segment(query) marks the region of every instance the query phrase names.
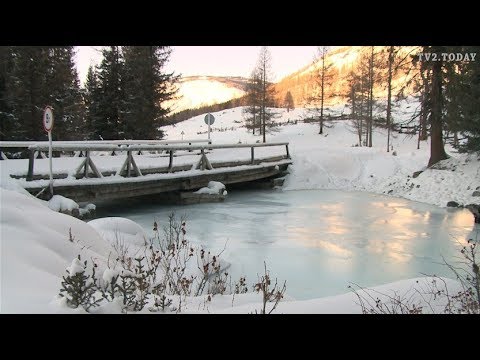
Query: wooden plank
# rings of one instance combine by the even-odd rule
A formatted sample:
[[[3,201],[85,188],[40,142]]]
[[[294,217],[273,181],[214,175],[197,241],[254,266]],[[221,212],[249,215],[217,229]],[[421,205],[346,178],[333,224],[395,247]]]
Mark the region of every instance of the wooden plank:
[[[159,179],[146,179],[145,181],[121,183],[117,184],[100,183],[97,185],[65,186],[55,186],[55,193],[71,198],[77,202],[82,201],[106,200],[110,199],[125,198],[144,195],[181,190],[194,190],[206,186],[209,181],[219,181],[228,184],[239,183],[269,178],[273,176],[280,175],[281,171],[276,169],[275,164],[271,166],[253,169],[245,169],[234,171],[228,171],[216,173],[206,172],[195,176],[174,178]],[[31,187],[28,191],[36,194],[42,188],[35,188]]]
[[[194,145],[187,146],[169,145],[131,145],[128,147],[119,147],[116,145],[106,145],[74,144],[67,144],[53,145],[53,151],[76,151],[80,150],[99,151],[142,151],[163,150],[168,151],[172,150],[177,151],[186,151],[206,149],[221,149],[238,148],[283,146],[288,145],[288,142],[273,142],[271,143],[239,144]],[[28,147],[31,149],[41,151],[48,151],[48,145],[40,145],[36,144]]]
[[[171,172],[173,165],[173,152],[174,151],[170,150],[169,155],[169,163],[168,168],[169,172]]]

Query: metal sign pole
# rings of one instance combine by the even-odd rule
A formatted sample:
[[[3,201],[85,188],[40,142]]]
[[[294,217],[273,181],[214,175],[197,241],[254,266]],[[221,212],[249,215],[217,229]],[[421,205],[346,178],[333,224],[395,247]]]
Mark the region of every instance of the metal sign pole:
[[[52,133],[54,119],[53,118],[53,112],[51,107],[47,106],[44,111],[43,118],[43,124],[44,130],[48,133],[49,145],[49,174],[50,184],[49,182],[50,192],[51,196],[53,196],[53,181],[52,158],[52,136],[51,131]]]
[[[205,122],[208,126],[208,140],[210,141],[211,126],[214,122],[215,119],[213,115],[209,113],[205,116],[204,120]]]
[[[50,182],[49,187],[50,185],[50,192],[53,197],[53,180],[52,161],[52,136],[51,131],[48,132],[49,144],[49,172]]]

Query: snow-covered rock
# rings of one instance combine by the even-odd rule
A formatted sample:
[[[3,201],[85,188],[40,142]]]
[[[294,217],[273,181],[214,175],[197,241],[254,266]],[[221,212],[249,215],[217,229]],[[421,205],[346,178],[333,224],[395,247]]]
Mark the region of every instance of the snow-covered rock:
[[[113,245],[119,242],[140,246],[145,245],[149,238],[142,227],[133,221],[132,220],[120,217],[107,217],[105,218],[101,218],[89,221],[88,224],[92,227],[106,240]]]
[[[226,187],[223,183],[215,181],[209,181],[207,187],[204,187],[194,192],[196,194],[212,194],[212,195],[216,194],[227,195]]]

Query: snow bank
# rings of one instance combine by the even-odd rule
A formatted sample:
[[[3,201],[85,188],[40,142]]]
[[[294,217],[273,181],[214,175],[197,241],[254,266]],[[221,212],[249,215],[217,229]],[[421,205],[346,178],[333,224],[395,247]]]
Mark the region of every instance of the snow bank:
[[[408,303],[411,307],[413,304],[423,307],[423,313],[431,313],[433,308],[434,313],[442,313],[446,303],[446,299],[442,297],[433,298],[426,295],[432,284],[433,277],[422,277],[418,278],[408,279],[356,291],[362,298],[367,299],[374,308],[376,298],[386,305],[391,304],[391,298],[396,297],[401,298],[403,303]],[[358,298],[352,291],[345,294],[309,300],[297,301],[281,301],[273,314],[300,314],[304,313],[339,314],[361,314],[362,310]],[[218,310],[217,313],[253,313],[261,308],[261,302],[259,298],[256,302],[249,301],[247,304]],[[436,285],[439,290],[445,289],[444,280],[450,294],[454,294],[461,290],[461,286],[458,281],[446,278],[436,278]]]
[[[81,254],[82,259],[94,259],[99,265],[99,269],[105,266],[106,259],[113,250],[109,244],[97,234],[95,230],[84,222],[73,217],[52,211],[42,202],[32,197],[11,190],[0,189],[0,195],[1,263],[2,275],[1,288],[1,305],[0,312],[5,313],[22,313],[55,312],[60,311],[58,307],[51,307],[52,300],[59,291],[61,284],[62,276],[66,274],[65,269],[72,264],[72,260]]]
[[[223,183],[215,181],[209,181],[207,187],[204,187],[194,192],[194,193],[199,194],[206,194],[219,195],[217,194],[227,195],[226,187]]]
[[[125,244],[132,244],[138,246],[144,245],[149,238],[142,227],[133,221],[122,217],[106,217],[89,221],[88,224],[96,230],[100,236],[101,236],[111,244],[114,245],[119,241]]]

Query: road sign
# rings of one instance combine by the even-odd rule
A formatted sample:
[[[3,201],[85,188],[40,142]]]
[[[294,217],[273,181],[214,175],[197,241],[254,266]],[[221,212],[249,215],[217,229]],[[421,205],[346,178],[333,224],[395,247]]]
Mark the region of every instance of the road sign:
[[[49,133],[52,131],[54,121],[53,116],[53,112],[51,107],[49,106],[47,106],[44,111],[43,118],[43,126],[45,131]]]
[[[206,115],[204,119],[205,123],[205,124],[210,125],[212,125],[214,123],[215,119],[213,115],[209,113],[209,114]]]
[[[51,196],[53,196],[53,182],[52,159],[52,133],[53,125],[54,121],[52,108],[49,106],[47,106],[44,111],[43,118],[43,126],[45,130],[48,134],[49,144],[49,172],[50,184],[49,182]]]
[[[206,115],[204,119],[205,122],[208,126],[208,140],[210,140],[210,131],[211,133],[210,125],[212,125],[213,124],[215,119],[213,115],[209,113],[209,114]]]

